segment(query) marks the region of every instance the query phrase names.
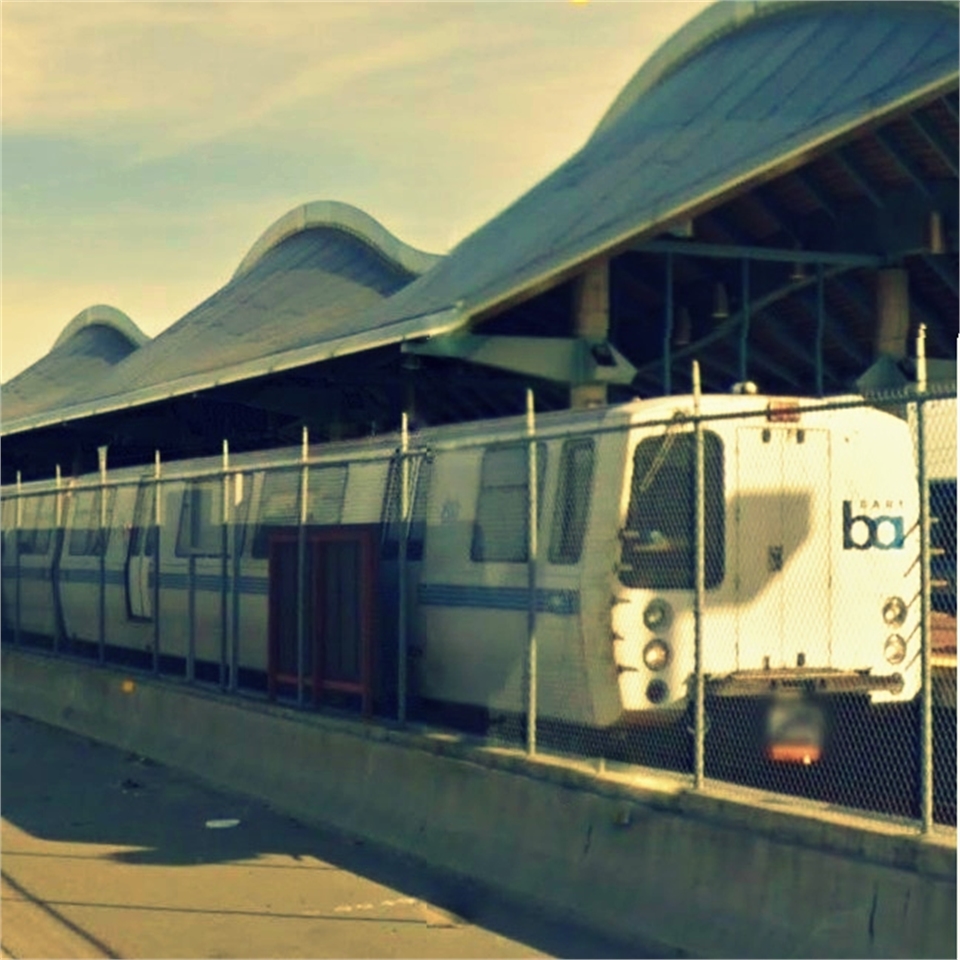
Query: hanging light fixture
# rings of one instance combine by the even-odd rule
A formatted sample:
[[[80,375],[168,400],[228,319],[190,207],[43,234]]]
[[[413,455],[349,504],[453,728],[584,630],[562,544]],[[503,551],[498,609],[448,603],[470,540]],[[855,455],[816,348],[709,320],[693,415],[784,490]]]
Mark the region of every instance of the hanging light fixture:
[[[728,298],[725,286],[721,283],[716,283],[714,291],[714,296],[712,318],[716,320],[722,320],[729,317],[729,305]]]
[[[804,264],[800,261],[794,261],[789,278],[791,282],[798,283],[806,279],[807,276]]]
[[[674,326],[673,345],[677,347],[687,346],[691,341],[692,323],[689,310],[685,307],[681,307],[677,313]]]
[[[931,254],[938,255],[945,253],[946,248],[944,240],[942,216],[939,211],[931,211],[929,218],[928,229],[928,241],[929,251]]]

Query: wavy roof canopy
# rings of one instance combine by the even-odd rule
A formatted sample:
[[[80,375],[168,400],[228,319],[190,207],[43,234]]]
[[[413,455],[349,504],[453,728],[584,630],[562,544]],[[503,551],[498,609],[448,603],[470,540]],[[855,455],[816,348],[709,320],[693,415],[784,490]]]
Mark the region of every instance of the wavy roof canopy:
[[[71,401],[84,407],[103,398],[121,397],[121,407],[131,404],[127,394],[152,400],[174,394],[185,378],[210,387],[224,370],[241,365],[269,366],[272,354],[339,336],[351,329],[351,319],[403,287],[440,258],[407,246],[365,213],[346,204],[325,201],[299,206],[268,227],[241,263],[232,279],[97,385],[96,391],[75,392]]]
[[[390,301],[377,319],[382,325],[458,307],[456,318],[447,318],[447,327],[551,285],[579,265],[629,242],[649,237],[734,191],[798,165],[866,124],[923,102],[934,93],[957,89],[958,20],[956,3],[891,2],[737,3],[722,0],[681,29],[626,86],[583,149],[486,226],[462,242],[437,268]],[[430,332],[431,320],[409,325],[407,335]]]
[[[584,148],[407,287],[397,281],[392,296],[346,296],[338,271],[320,264],[320,236],[284,239],[272,252],[291,259],[268,269],[269,253],[224,288],[153,344],[149,355],[162,361],[155,369],[143,352],[105,382],[99,396],[6,428],[23,430],[256,376],[402,340],[445,333],[545,289],[574,274],[584,263],[648,238],[739,191],[780,174],[836,147],[847,136],[957,89],[958,21],[956,3],[895,2],[735,3],[724,0],[694,19],[661,48],[627,85]],[[298,269],[317,273],[312,287]]]
[[[94,305],[80,312],[63,330],[48,354],[5,383],[2,388],[2,408],[4,421],[14,420],[55,406],[81,386],[99,382],[107,372],[150,340],[126,314],[108,305]]]

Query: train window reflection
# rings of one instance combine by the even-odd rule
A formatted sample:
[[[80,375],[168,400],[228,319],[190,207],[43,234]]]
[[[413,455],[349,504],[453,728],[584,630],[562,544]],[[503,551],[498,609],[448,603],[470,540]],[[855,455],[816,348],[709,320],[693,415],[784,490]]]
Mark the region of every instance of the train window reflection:
[[[554,512],[549,554],[550,562],[556,564],[576,564],[580,558],[587,521],[591,494],[595,452],[593,439],[568,440],[562,447],[557,496]]]
[[[21,554],[32,554],[43,555],[48,552],[51,539],[51,530],[54,524],[55,512],[55,496],[47,496],[30,496],[25,498],[23,504],[19,548]]]
[[[251,553],[254,558],[265,559],[268,555],[268,534],[270,528],[298,526],[300,519],[300,491],[302,468],[266,471],[260,501],[259,520],[252,539]],[[335,525],[341,522],[348,473],[346,465],[310,466],[308,477],[306,523],[312,525]]]
[[[481,482],[471,549],[471,559],[475,561],[498,562],[526,562],[529,555],[528,506],[529,451],[526,442],[488,448],[484,453],[481,471]],[[538,507],[543,503],[543,483],[546,464],[546,444],[537,443]]]
[[[108,488],[106,490],[92,489],[75,491],[72,495],[72,507],[70,521],[70,531],[69,554],[75,556],[98,556],[105,555],[108,545],[116,493],[116,488]]]
[[[635,449],[630,501],[626,524],[621,532],[622,548],[620,578],[624,586],[652,589],[694,589],[694,434],[670,433],[641,441]],[[722,442],[716,434],[706,430],[704,437],[705,521],[705,584],[708,589],[720,585],[724,574],[724,506]]]
[[[412,495],[412,506],[407,535],[407,559],[422,560],[426,530],[426,508],[432,468],[432,462],[423,455],[407,458],[408,497]],[[396,457],[390,462],[381,520],[383,537],[380,555],[385,559],[396,559],[399,554],[399,541],[401,537],[401,460]]]
[[[222,556],[223,514],[223,497],[221,481],[213,479],[191,482],[185,491],[182,504],[176,549],[177,556]]]

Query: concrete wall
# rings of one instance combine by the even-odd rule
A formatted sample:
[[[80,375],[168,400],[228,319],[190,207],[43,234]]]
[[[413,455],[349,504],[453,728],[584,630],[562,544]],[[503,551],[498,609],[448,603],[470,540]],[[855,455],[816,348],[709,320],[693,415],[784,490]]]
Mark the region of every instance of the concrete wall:
[[[511,751],[477,748],[446,738],[303,714],[259,702],[232,699],[178,685],[6,649],[2,656],[2,707],[144,755],[191,772],[218,785],[258,797],[305,820],[325,823],[476,879],[617,936],[665,953],[745,957],[945,957],[957,954],[956,833],[923,840],[903,827],[825,811],[787,812],[764,800],[747,801],[740,795],[696,794],[663,778],[627,783],[558,761],[531,761]]]

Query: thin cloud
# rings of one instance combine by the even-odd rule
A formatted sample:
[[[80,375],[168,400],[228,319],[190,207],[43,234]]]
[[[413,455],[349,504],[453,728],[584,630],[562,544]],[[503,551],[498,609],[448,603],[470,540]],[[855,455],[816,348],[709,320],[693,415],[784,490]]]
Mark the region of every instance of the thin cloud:
[[[8,377],[43,354],[72,316],[93,302],[113,303],[152,333],[169,325],[223,284],[262,230],[287,210],[311,199],[331,199],[356,204],[411,245],[442,253],[526,191],[583,144],[619,91],[655,48],[707,3],[555,4],[247,3],[34,3],[2,2],[4,181],[3,376]]]

